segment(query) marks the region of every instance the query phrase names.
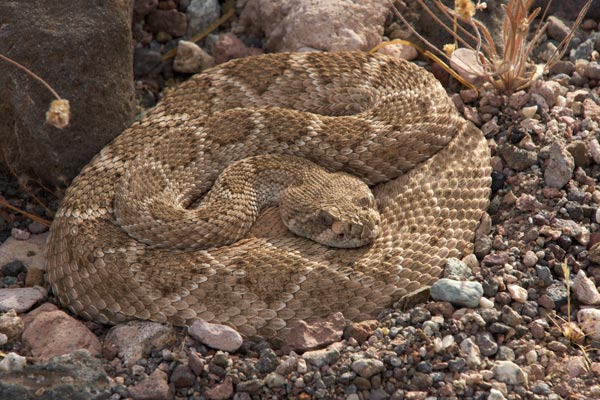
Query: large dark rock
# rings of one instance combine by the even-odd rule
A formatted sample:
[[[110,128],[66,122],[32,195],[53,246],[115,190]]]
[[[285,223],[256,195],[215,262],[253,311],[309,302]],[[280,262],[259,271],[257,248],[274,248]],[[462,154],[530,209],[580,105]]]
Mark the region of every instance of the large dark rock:
[[[107,143],[131,124],[134,113],[134,94],[130,24],[133,0],[107,0],[100,3],[95,0],[34,0],[26,2],[18,0],[2,0],[0,4],[0,52],[27,67],[42,77],[64,98],[69,99],[71,106],[71,126],[61,130],[45,123],[45,114],[53,97],[42,85],[23,72],[0,60],[0,163],[19,173],[26,173],[49,183],[62,186]]]
[[[108,399],[111,395],[109,380],[99,360],[93,357],[85,350],[79,350],[73,353],[52,358],[47,364],[37,365],[27,365],[23,370],[7,373],[0,373],[0,399],[41,400],[68,399],[73,400],[101,400]]]

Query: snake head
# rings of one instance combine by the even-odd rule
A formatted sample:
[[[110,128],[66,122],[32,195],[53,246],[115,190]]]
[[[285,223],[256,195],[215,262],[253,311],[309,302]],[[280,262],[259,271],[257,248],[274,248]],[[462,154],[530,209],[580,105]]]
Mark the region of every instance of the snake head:
[[[381,231],[381,220],[374,196],[366,184],[354,177],[342,173],[334,175],[342,175],[340,184],[333,190],[314,191],[298,189],[297,194],[294,189],[282,196],[283,201],[280,205],[280,210],[284,224],[294,233],[324,245],[339,248],[356,248],[372,243],[379,235]]]

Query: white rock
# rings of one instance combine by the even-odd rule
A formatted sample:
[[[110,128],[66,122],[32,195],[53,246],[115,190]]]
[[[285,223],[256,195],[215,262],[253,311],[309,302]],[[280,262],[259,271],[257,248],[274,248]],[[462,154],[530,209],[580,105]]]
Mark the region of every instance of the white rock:
[[[210,347],[221,350],[231,352],[235,352],[241,347],[243,340],[240,334],[231,327],[223,325],[209,323],[203,320],[196,320],[188,330],[188,332],[193,338]]]
[[[21,356],[13,352],[9,352],[0,362],[0,371],[7,372],[12,372],[21,371],[25,367],[26,363],[26,357]]]
[[[36,287],[14,288],[8,288],[0,289],[0,312],[6,312],[13,309],[18,313],[21,313],[27,311],[38,302],[46,298],[47,294],[46,290],[37,286]]]
[[[593,309],[583,309],[579,310],[577,314],[577,318],[579,325],[585,333],[587,337],[593,340],[600,340],[600,309]]]
[[[210,25],[218,19],[220,15],[220,8],[218,0],[191,0],[186,12],[188,20],[187,29],[187,35],[189,37],[202,32],[207,29]]]
[[[501,391],[497,389],[493,388],[491,390],[490,388],[490,393],[487,399],[488,400],[505,400],[505,398]]]
[[[579,271],[573,281],[573,285],[572,289],[577,299],[584,304],[589,305],[595,305],[600,304],[600,294],[596,286],[592,280],[588,278],[583,270],[579,270]]]
[[[516,301],[521,303],[525,303],[526,302],[528,297],[528,293],[527,290],[518,285],[514,284],[511,284],[507,286],[507,287],[512,299]]]
[[[494,302],[491,300],[485,297],[482,297],[479,304],[481,308],[486,309],[490,309],[494,307]]]
[[[530,250],[528,251],[527,251],[523,257],[523,264],[527,267],[531,267],[535,266],[538,260],[538,258],[534,252]]]
[[[49,233],[46,233],[38,235],[31,235],[29,239],[25,241],[19,241],[12,237],[10,237],[4,241],[0,247],[0,265],[4,265],[15,260],[20,260],[28,268],[36,268],[41,270],[45,270],[45,261],[46,243]]]
[[[514,363],[510,361],[497,361],[494,365],[492,369],[495,379],[505,383],[514,385],[519,384],[523,384],[527,382],[527,375],[519,366]]]
[[[478,368],[481,364],[480,349],[469,337],[461,342],[460,347],[461,351],[466,357],[466,361],[468,366],[472,368]]]

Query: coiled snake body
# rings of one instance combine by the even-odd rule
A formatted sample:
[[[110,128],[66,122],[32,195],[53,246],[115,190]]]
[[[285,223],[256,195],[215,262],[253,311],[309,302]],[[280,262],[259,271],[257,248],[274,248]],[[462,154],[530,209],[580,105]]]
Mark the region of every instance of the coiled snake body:
[[[461,117],[439,83],[429,73],[408,62],[386,56],[349,53],[270,54],[231,61],[193,77],[173,91],[150,112],[104,148],[73,181],[54,220],[49,241],[47,268],[50,285],[62,304],[83,317],[102,323],[118,323],[132,318],[187,325],[197,318],[230,325],[245,335],[276,337],[288,333],[292,321],[320,319],[340,310],[350,320],[366,319],[418,287],[432,283],[440,274],[446,258],[471,252],[474,232],[488,204],[491,178],[487,145],[480,131]],[[266,210],[241,241],[202,249],[194,245],[205,232],[192,223],[158,232],[148,244],[121,228],[121,213],[136,223],[136,214],[115,212],[115,204],[135,204],[140,191],[174,201],[173,215],[188,215],[226,167],[244,158],[267,154],[296,156],[311,161],[331,171],[345,171],[372,187],[381,219],[379,236],[370,244],[350,250],[330,247],[291,233],[283,225],[275,207]],[[311,190],[319,197],[331,190],[318,181]],[[155,209],[161,219],[172,212]],[[153,207],[169,207],[158,201]]]

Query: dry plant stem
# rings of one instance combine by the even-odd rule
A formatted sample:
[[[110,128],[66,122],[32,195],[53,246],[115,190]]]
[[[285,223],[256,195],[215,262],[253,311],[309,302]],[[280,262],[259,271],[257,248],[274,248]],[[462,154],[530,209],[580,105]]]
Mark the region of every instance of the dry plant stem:
[[[28,74],[36,80],[43,84],[53,95],[56,99],[61,100],[61,98],[58,94],[49,84],[36,74],[24,66],[17,62],[1,54],[0,55],[0,59],[1,59],[7,62],[20,69]]]
[[[30,213],[26,211],[20,209],[7,202],[6,200],[1,197],[0,198],[0,206],[4,206],[25,216],[30,219],[43,225],[49,228],[51,226],[51,222]]]
[[[568,47],[568,45],[571,41],[574,35],[576,30],[579,26],[583,20],[592,3],[593,0],[588,0],[578,15],[578,16],[567,36],[561,41],[551,56],[547,63],[548,67],[553,65],[560,60],[565,53]]]
[[[225,12],[218,20],[211,24],[208,28],[201,32],[193,36],[188,40],[191,42],[197,42],[201,40],[224,23],[234,15],[235,11],[234,5],[232,0],[227,0],[224,6]],[[161,59],[164,62],[175,56],[177,52],[177,48],[174,48],[163,55]]]

